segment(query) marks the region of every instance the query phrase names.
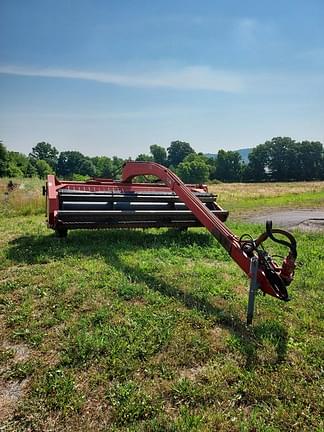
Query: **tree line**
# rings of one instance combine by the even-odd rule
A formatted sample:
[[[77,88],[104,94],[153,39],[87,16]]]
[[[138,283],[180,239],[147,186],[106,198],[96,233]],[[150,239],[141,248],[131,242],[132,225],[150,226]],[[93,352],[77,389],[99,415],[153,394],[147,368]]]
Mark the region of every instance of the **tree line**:
[[[178,174],[183,181],[189,183],[203,183],[209,181],[236,182],[271,181],[293,181],[324,180],[324,152],[323,143],[316,141],[306,141],[298,142],[288,137],[275,137],[270,140],[253,148],[249,154],[247,164],[243,161],[241,155],[236,151],[219,150],[216,157],[208,157],[202,153],[197,153],[188,142],[180,141],[172,141],[168,149],[156,144],[150,146],[150,153],[138,155],[135,160],[156,162],[168,167]],[[82,180],[89,177],[118,178],[124,159],[115,156],[111,158],[104,156],[88,157],[77,151],[72,150],[60,152],[52,145],[46,142],[37,143],[28,156],[18,152],[7,150],[4,144],[0,141],[0,177],[30,177],[37,176],[44,179],[49,173],[55,173],[58,177],[66,179]]]

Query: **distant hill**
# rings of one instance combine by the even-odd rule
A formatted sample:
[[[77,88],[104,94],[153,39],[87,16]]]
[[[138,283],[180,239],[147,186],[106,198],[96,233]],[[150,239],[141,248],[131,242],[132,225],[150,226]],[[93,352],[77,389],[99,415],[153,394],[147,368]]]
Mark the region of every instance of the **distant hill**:
[[[217,154],[211,153],[204,153],[204,157],[205,156],[208,158],[216,159],[217,158]]]
[[[241,155],[243,161],[247,163],[248,161],[248,156],[252,149],[253,148],[245,148],[243,149],[233,150],[236,151]],[[209,158],[213,158],[216,159],[217,157],[217,153],[205,153],[204,155]]]
[[[243,160],[243,161],[247,163],[248,161],[248,157],[249,153],[252,151],[252,148],[243,148],[245,149],[240,149],[236,151],[241,155],[241,156]]]

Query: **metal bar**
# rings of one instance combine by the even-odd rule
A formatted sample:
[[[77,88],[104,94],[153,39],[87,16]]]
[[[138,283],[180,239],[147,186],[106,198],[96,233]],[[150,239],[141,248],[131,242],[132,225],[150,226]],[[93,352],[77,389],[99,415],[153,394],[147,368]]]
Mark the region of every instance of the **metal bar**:
[[[104,201],[98,202],[66,202],[64,201],[61,206],[61,210],[163,210],[168,210],[171,208],[169,203],[165,202],[166,203],[154,202],[156,203],[144,202],[116,202],[118,203]],[[179,210],[188,210],[184,203],[177,203],[172,209]]]
[[[98,183],[76,182],[68,185],[66,182],[59,182],[59,187],[57,187],[57,191],[64,194],[64,190],[75,193],[93,193],[97,194],[104,193],[110,193],[123,194],[127,193],[156,194],[172,194],[172,192],[168,186],[164,184],[148,183],[143,183],[139,184],[133,183],[125,183],[116,181],[116,182],[96,184]],[[202,185],[187,185],[188,188],[195,193],[202,194],[207,193],[207,187]]]
[[[59,210],[57,213],[57,218],[61,220],[68,220],[77,222],[83,220],[100,220],[104,219],[108,220],[111,219],[126,220],[124,219],[133,220],[161,220],[165,219],[180,220],[195,220],[196,218],[190,210]],[[222,217],[226,217],[226,212],[221,212],[216,210],[211,212]]]
[[[201,227],[201,223],[197,220],[175,221],[128,221],[90,222],[85,221],[75,222],[66,222],[58,220],[57,226],[65,228],[69,230],[72,229],[96,229],[100,228],[107,229],[131,228],[129,229],[142,228],[182,228],[197,227]]]
[[[55,211],[58,210],[59,206],[59,201],[57,191],[57,186],[59,186],[60,182],[58,181],[54,175],[48,175],[46,186],[47,196],[47,208],[46,210],[48,223],[51,227],[55,225]]]
[[[137,184],[135,187],[134,184],[124,183],[120,183],[118,184],[107,185],[99,190],[96,189],[95,186],[87,185],[87,189],[70,189],[62,187],[58,190],[58,193],[63,195],[68,194],[76,195],[80,194],[89,195],[100,195],[104,194],[111,195],[111,194],[116,195],[120,194],[132,196],[136,195],[139,196],[172,196],[177,197],[175,193],[165,186],[164,185],[164,190],[158,192],[154,184],[150,184],[144,183],[142,187],[148,188],[147,190],[141,191]],[[204,196],[217,198],[217,195],[204,191],[195,189],[193,192],[196,195],[200,197],[204,197]],[[116,186],[124,190],[122,191],[115,191],[111,186]]]
[[[255,301],[255,297],[258,286],[257,278],[258,268],[258,259],[257,257],[253,257],[251,258],[250,269],[250,278],[251,276],[250,285],[248,302],[247,313],[247,325],[251,325],[253,320],[254,312]]]
[[[154,202],[130,201],[116,201],[118,202],[110,201],[63,201],[60,205],[60,210],[127,210],[166,210],[170,209],[175,210],[188,210],[187,206],[183,203],[179,202],[175,203],[152,201]],[[208,208],[211,210],[222,210],[212,203],[208,203]]]
[[[85,194],[59,193],[59,195],[62,201],[94,201],[120,201],[157,202],[181,202],[178,196],[170,194],[160,195],[155,195],[149,194],[145,195],[141,194],[109,194],[106,192],[98,194],[91,193]],[[214,196],[205,194],[206,195],[197,194],[198,198],[205,203],[214,202],[215,200]]]

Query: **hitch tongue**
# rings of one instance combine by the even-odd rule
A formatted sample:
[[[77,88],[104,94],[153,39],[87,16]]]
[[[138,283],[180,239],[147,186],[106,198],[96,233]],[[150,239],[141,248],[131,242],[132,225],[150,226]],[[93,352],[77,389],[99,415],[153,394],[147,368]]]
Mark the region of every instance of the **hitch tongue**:
[[[287,257],[284,259],[280,273],[281,278],[287,286],[293,281],[294,273],[296,266],[295,259],[290,252]]]
[[[293,235],[285,230],[278,229],[272,230],[272,221],[266,221],[266,227],[267,233],[270,239],[276,242],[285,246],[289,247],[290,251],[286,258],[285,258],[283,262],[279,275],[287,287],[292,281],[294,276],[294,271],[296,267],[297,250],[297,246],[296,241]],[[284,240],[274,237],[273,233],[281,234],[286,237],[289,241]]]
[[[268,237],[275,242],[283,245],[289,247],[291,256],[296,259],[297,257],[297,245],[296,241],[294,237],[290,232],[280,229],[272,229],[272,220],[266,222],[266,232]],[[279,239],[273,236],[274,233],[284,235],[287,239],[288,237],[289,242],[285,240]]]
[[[266,231],[255,240],[253,242],[247,241],[244,246],[246,251],[250,248],[249,252],[251,253],[253,249],[258,254],[259,268],[262,269],[267,279],[273,290],[273,295],[281,300],[288,301],[289,299],[288,293],[286,287],[292,282],[294,275],[294,271],[296,266],[295,262],[297,257],[297,246],[296,241],[293,235],[285,230],[272,228],[272,221],[266,221]],[[263,244],[268,238],[275,242],[285,246],[289,248],[289,252],[286,258],[284,259],[281,267],[279,267],[269,254],[263,249]],[[285,237],[288,240],[281,239],[274,236],[275,233]]]

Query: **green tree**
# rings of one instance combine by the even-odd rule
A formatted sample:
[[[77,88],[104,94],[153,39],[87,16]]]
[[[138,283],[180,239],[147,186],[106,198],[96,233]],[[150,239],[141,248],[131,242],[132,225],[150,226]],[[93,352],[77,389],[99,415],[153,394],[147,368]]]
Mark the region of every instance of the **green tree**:
[[[226,181],[230,182],[239,181],[241,180],[242,169],[243,165],[242,159],[239,153],[235,151],[230,151],[220,150],[217,155],[216,164],[216,178],[222,181]]]
[[[1,140],[0,142],[0,177],[2,177],[6,175],[8,166],[7,167],[8,162],[7,157],[7,150]]]
[[[100,156],[96,157],[93,157],[91,160],[95,167],[97,176],[103,178],[111,178],[113,174],[113,163],[112,161],[109,157],[105,156]]]
[[[113,170],[112,175],[113,178],[120,178],[123,164],[124,164],[125,160],[116,156],[113,156],[112,161]]]
[[[266,145],[269,152],[269,160],[268,165],[270,178],[275,181],[280,181],[295,180],[298,175],[298,160],[297,147],[295,141],[288,137],[274,137],[269,141],[265,142],[265,147]]]
[[[249,161],[247,165],[244,170],[244,180],[253,181],[266,181],[269,177],[269,161],[270,157],[269,148],[266,144],[261,144],[252,149],[248,156]]]
[[[79,174],[84,175],[91,177],[95,176],[96,174],[96,170],[94,165],[89,157],[84,157],[84,158],[81,162],[79,170]]]
[[[210,173],[206,158],[203,156],[192,153],[185,158],[178,166],[177,173],[182,180],[186,183],[203,183],[207,181],[209,177],[209,173]]]
[[[167,166],[167,153],[164,147],[163,147],[156,144],[150,146],[150,151],[153,156],[153,161],[162,165]]]
[[[42,160],[37,160],[35,165],[35,169],[36,167],[38,177],[42,179],[45,179],[47,176],[48,175],[53,173],[53,169],[52,168],[46,161]]]
[[[90,159],[86,157],[81,153],[77,151],[64,151],[66,152],[61,152],[58,161],[57,167],[57,171],[58,175],[67,178],[72,178],[74,174],[79,174],[89,176],[94,176],[96,172],[94,164],[92,163]]]
[[[43,160],[45,161],[55,170],[58,160],[58,155],[59,153],[57,149],[49,143],[43,141],[36,144],[36,146],[32,148],[32,152],[29,155],[30,158],[36,162],[38,160]]]
[[[181,141],[172,141],[170,147],[167,148],[168,154],[168,164],[171,165],[176,168],[188,155],[195,152],[192,148],[189,143]]]
[[[24,177],[36,177],[38,174],[37,167],[35,165],[34,161],[31,161],[28,157],[28,163],[25,171],[24,172]]]
[[[209,168],[209,179],[212,180],[216,179],[216,165],[217,157],[209,157],[204,155],[204,157]]]
[[[324,180],[324,152],[323,152],[320,164],[320,180]]]
[[[146,161],[151,162],[153,161],[153,157],[149,155],[145,154],[139,154],[136,158],[135,160],[138,161]]]
[[[31,163],[28,157],[25,155],[19,152],[12,151],[8,151],[7,154],[8,162],[7,175],[11,177],[28,177],[32,176],[32,170]]]
[[[322,179],[322,167],[324,159],[324,153],[323,144],[319,142],[307,141],[303,141],[300,143],[298,143],[297,156],[299,163],[298,170],[299,176],[298,180],[311,180]]]
[[[309,180],[321,178],[321,167],[323,155],[323,147],[322,143],[309,141],[297,142],[289,137],[275,137],[253,149],[249,155],[249,162],[244,174],[244,179],[255,181],[262,181],[270,179],[274,181]]]

